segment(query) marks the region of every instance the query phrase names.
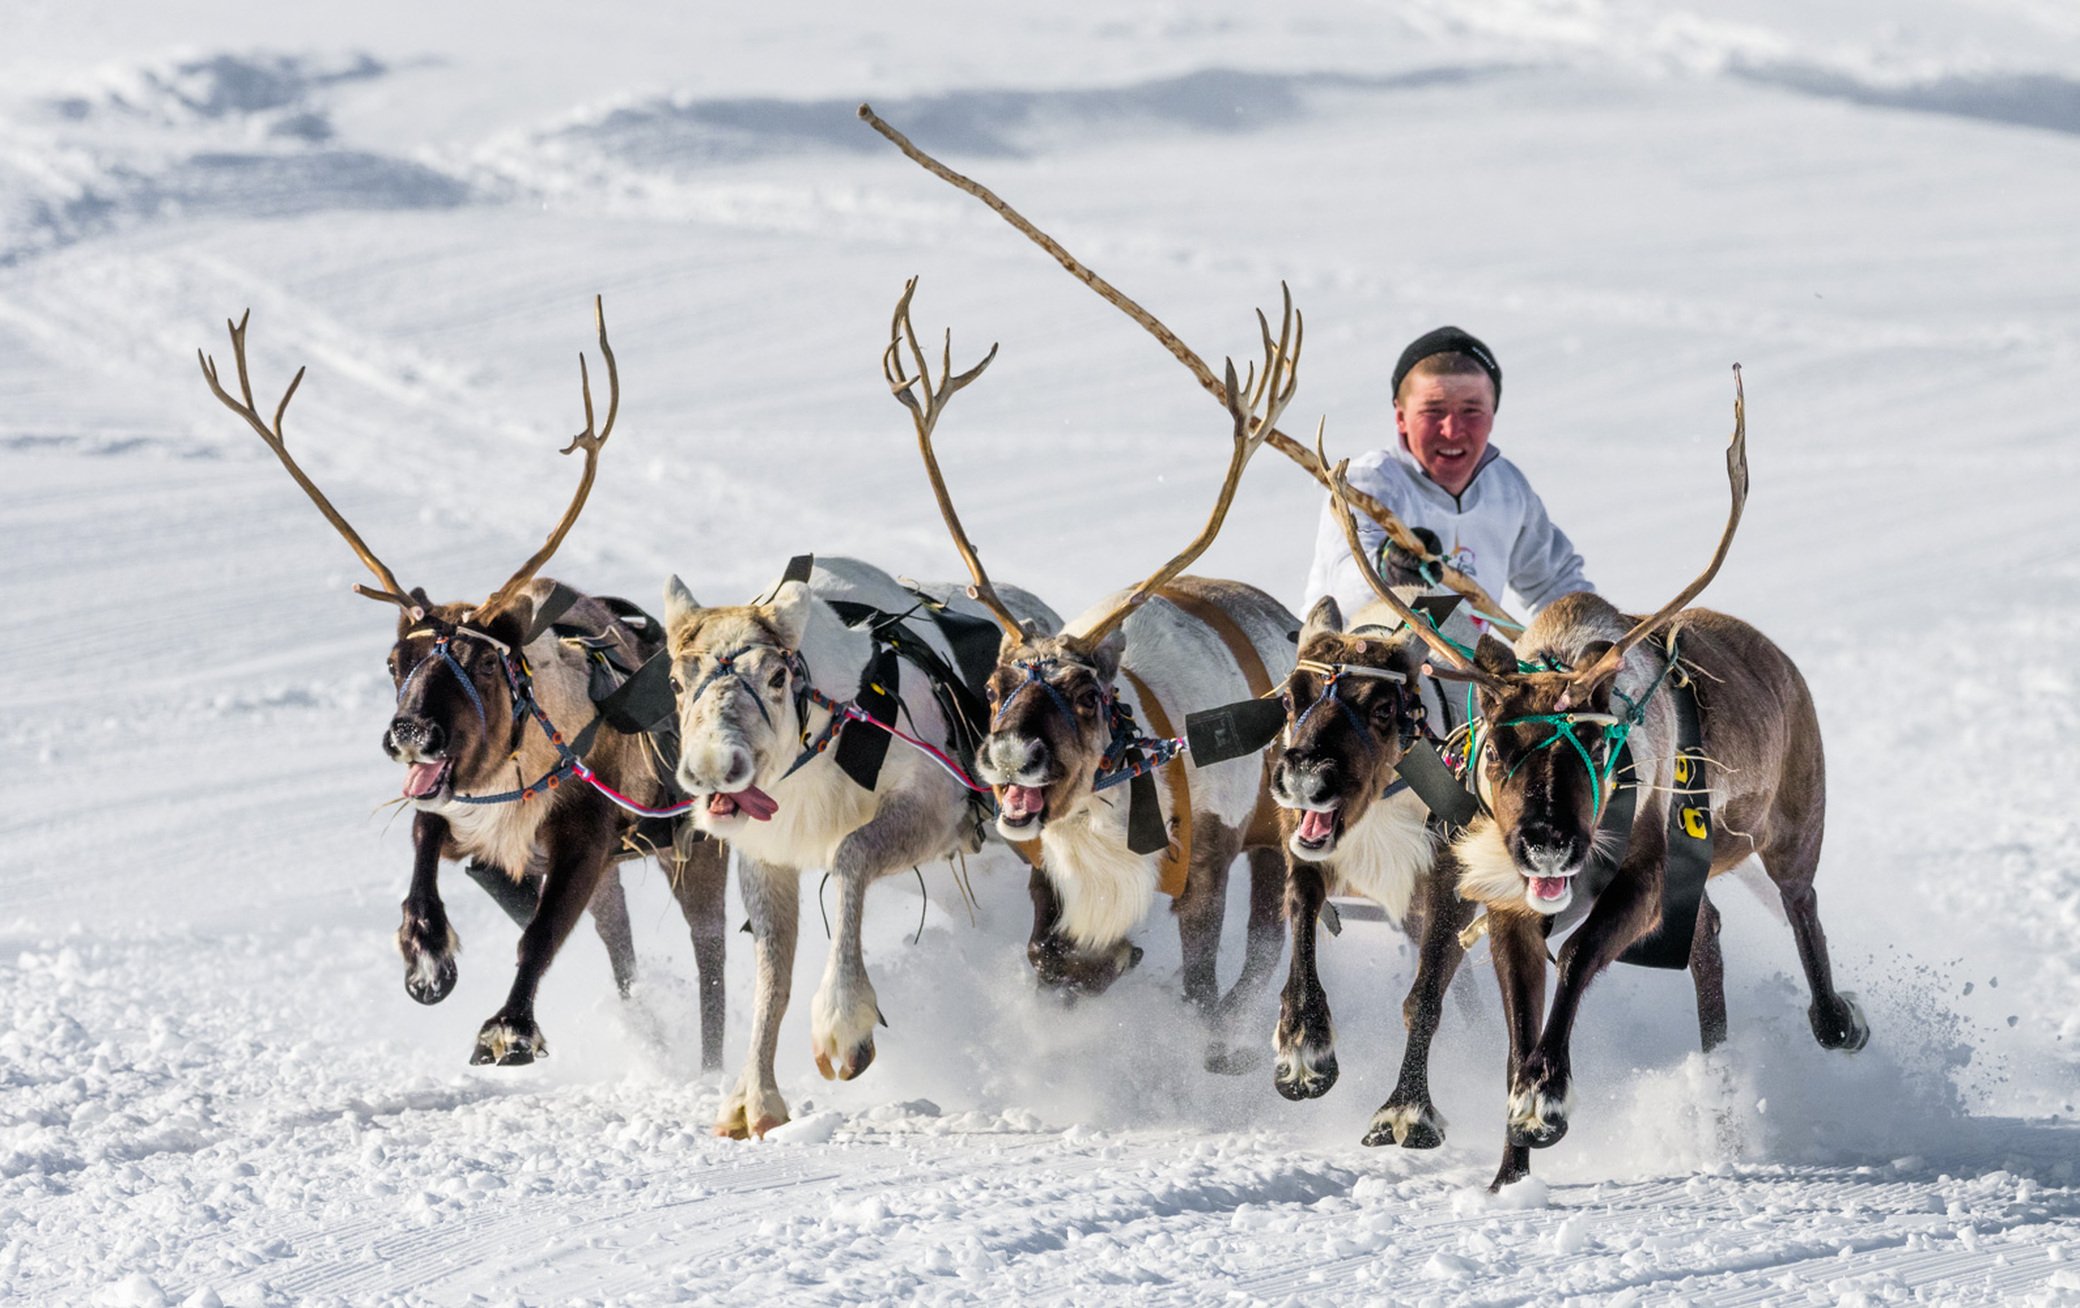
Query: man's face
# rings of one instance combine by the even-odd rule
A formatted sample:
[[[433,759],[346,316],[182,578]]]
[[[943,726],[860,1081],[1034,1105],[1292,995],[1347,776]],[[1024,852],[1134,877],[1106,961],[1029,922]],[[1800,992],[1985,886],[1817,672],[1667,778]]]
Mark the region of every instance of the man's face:
[[[1404,383],[1404,394],[1396,405],[1397,426],[1403,443],[1429,477],[1454,496],[1460,494],[1471,481],[1486,450],[1494,417],[1494,388],[1491,379],[1481,374],[1413,376]]]

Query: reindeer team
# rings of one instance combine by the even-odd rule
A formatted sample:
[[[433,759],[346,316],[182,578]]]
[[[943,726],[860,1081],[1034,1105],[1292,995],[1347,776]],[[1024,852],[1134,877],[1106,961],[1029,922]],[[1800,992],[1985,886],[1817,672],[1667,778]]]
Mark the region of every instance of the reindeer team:
[[[1203,1022],[1209,1070],[1246,1072],[1270,1034],[1276,1091],[1294,1101],[1327,1094],[1339,1076],[1335,1034],[1316,951],[1331,896],[1372,900],[1417,943],[1401,1074],[1363,1143],[1436,1148],[1447,1126],[1429,1091],[1428,1059],[1446,991],[1477,935],[1489,940],[1507,1035],[1505,1143],[1496,1188],[1528,1175],[1529,1151],[1560,1140],[1572,1106],[1571,1036],[1590,982],[1652,936],[1683,930],[1704,1049],[1727,1033],[1718,914],[1700,885],[1682,911],[1672,848],[1689,824],[1707,877],[1757,857],[1780,893],[1811,989],[1810,1023],[1821,1046],[1856,1050],[1869,1038],[1861,1012],[1834,984],[1813,891],[1826,799],[1818,720],[1802,676],[1779,648],[1740,619],[1688,606],[1725,560],[1747,493],[1744,408],[1737,397],[1728,464],[1733,506],[1711,564],[1672,601],[1639,619],[1586,592],[1548,604],[1513,641],[1449,639],[1418,588],[1388,586],[1359,542],[1355,515],[1400,527],[1328,461],[1275,429],[1296,392],[1304,329],[1288,295],[1277,332],[1258,314],[1262,362],[1218,378],[1165,327],[984,189],[938,164],[862,107],[862,115],[920,164],[979,197],[1161,340],[1227,408],[1231,449],[1208,522],[1175,558],[1066,622],[1030,592],[991,582],[957,513],[933,444],[945,406],[997,357],[954,374],[949,333],[937,376],[910,320],[915,278],[901,293],[881,355],[890,392],[909,413],[926,476],[969,581],[922,586],[855,559],[802,560],[752,602],[708,606],[676,575],[665,586],[662,622],[626,601],[588,596],[538,575],[579,518],[619,410],[619,378],[601,310],[596,330],[610,390],[599,418],[581,356],[583,473],[571,504],[542,547],[484,601],[439,603],[399,582],[291,457],[282,425],[300,370],[267,420],[255,405],[242,320],[231,326],[235,388],[202,356],[208,388],[263,440],[379,583],[354,589],[400,610],[388,663],[398,698],[381,745],[401,767],[415,854],[397,941],[411,998],[432,1005],[455,987],[459,944],[437,888],[442,861],[463,861],[521,926],[512,991],[477,1034],[471,1062],[524,1065],[550,1052],[533,1010],[543,975],[582,913],[591,912],[623,995],[634,981],[634,951],[617,863],[657,857],[688,923],[698,968],[703,1067],[719,1067],[723,1039],[724,884],[732,852],[753,955],[752,1027],[745,1064],[714,1125],[720,1135],[760,1138],[789,1119],[775,1064],[792,981],[804,873],[837,882],[829,958],[809,1008],[812,1062],[829,1079],[866,1072],[882,1013],[861,942],[868,888],[894,872],[978,852],[993,835],[1030,868],[1033,975],[1062,1002],[1092,1002],[1143,957],[1132,937],[1165,899],[1180,933],[1182,996]],[[1255,586],[1186,574],[1217,536],[1251,456],[1270,442],[1325,484],[1374,601],[1350,615],[1325,598],[1300,619]],[[1185,725],[1194,713],[1251,702],[1275,738],[1200,758]],[[1230,867],[1241,856],[1250,875],[1244,957],[1225,992],[1217,968]],[[1289,972],[1272,1024],[1265,994],[1290,931]],[[1567,927],[1549,1005],[1548,934]],[[1410,786],[1425,761],[1449,768],[1446,786]]]

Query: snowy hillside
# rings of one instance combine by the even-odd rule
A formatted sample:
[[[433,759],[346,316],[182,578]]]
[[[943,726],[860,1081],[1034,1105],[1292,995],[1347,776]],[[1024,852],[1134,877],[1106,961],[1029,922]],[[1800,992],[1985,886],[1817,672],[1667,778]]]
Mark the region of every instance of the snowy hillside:
[[[2080,418],[2080,11],[2066,0],[1398,1],[1353,5],[858,6],[276,5],[31,0],[0,43],[0,565],[11,612],[0,733],[17,778],[0,830],[0,1301],[42,1304],[1082,1301],[2080,1302],[2080,816],[2069,781],[2080,762]],[[1621,968],[1591,991],[1579,1032],[1574,1130],[1500,1199],[1484,1193],[1501,1142],[1503,1033],[1484,945],[1455,989],[1432,1072],[1450,1139],[1435,1153],[1357,1145],[1398,1064],[1413,949],[1388,925],[1355,921],[1321,950],[1345,1074],[1325,1099],[1287,1103],[1269,1077],[1203,1073],[1167,918],[1143,926],[1144,964],[1104,998],[1064,1011],[1029,982],[1024,870],[996,853],[976,864],[972,915],[943,865],[870,896],[866,948],[888,1024],[872,1071],[845,1085],[816,1077],[804,1013],[824,944],[808,904],[780,1077],[798,1121],[761,1145],[708,1137],[723,1084],[698,1072],[691,948],[656,869],[626,869],[645,980],[626,1006],[582,927],[542,988],[550,1060],[521,1070],[466,1067],[471,1036],[508,984],[514,927],[461,875],[443,884],[464,948],[457,991],[434,1009],[408,999],[392,942],[411,849],[379,738],[390,711],[389,612],[347,593],[360,568],[251,433],[209,399],[193,360],[249,305],[257,389],[270,397],[309,364],[288,428],[304,464],[408,586],[480,597],[525,558],[569,498],[591,295],[604,295],[626,401],[591,507],[550,571],[652,605],[674,571],[710,603],[750,597],[795,553],[854,554],[921,579],[961,574],[877,362],[902,279],[919,273],[918,326],[1002,355],[939,428],[945,470],[992,571],[1071,613],[1168,558],[1205,517],[1226,450],[1226,417],[1154,343],[985,210],[909,164],[852,116],[863,99],[953,166],[976,173],[1213,358],[1255,349],[1253,311],[1289,282],[1310,326],[1291,430],[1324,413],[1332,453],[1391,442],[1387,373],[1405,340],[1446,320],[1482,334],[1509,374],[1494,441],[1529,473],[1614,600],[1651,608],[1697,571],[1717,534],[1734,361],[1746,373],[1753,497],[1710,604],[1752,619],[1798,659],[1819,701],[1833,786],[1819,893],[1839,976],[1872,1018],[1872,1045],[1852,1058],[1814,1048],[1790,933],[1758,896],[1724,889],[1731,1043],[1702,1057],[1685,979]],[[1320,500],[1312,482],[1267,451],[1199,572],[1254,581],[1297,605]],[[731,934],[731,1075],[749,1027],[748,938]]]

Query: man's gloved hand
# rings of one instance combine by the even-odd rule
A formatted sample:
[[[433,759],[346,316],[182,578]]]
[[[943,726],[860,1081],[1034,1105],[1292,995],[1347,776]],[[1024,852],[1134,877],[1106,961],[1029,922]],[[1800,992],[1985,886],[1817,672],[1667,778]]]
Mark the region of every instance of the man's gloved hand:
[[[1424,546],[1427,557],[1419,557],[1401,548],[1389,537],[1382,540],[1377,561],[1382,578],[1391,586],[1407,585],[1429,587],[1439,585],[1438,564],[1442,558],[1441,542],[1434,532],[1422,527],[1415,527],[1410,530]]]

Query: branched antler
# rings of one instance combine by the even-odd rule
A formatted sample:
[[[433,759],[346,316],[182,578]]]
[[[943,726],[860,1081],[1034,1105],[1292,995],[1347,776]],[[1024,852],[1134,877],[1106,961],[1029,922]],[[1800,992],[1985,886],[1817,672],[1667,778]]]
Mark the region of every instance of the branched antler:
[[[609,396],[604,424],[595,432],[594,402],[589,385],[589,372],[584,353],[580,354],[581,389],[586,425],[560,453],[567,455],[582,448],[585,456],[580,482],[569,506],[545,542],[526,563],[477,610],[478,619],[487,620],[511,603],[557,550],[583,510],[595,478],[599,454],[610,435],[619,411],[618,371],[605,326],[602,298],[595,296],[595,318],[598,341],[608,372]]]
[[[949,168],[913,144],[904,134],[878,116],[867,104],[860,105],[857,115],[921,167],[987,205],[1105,300],[1120,309],[1153,336],[1192,373],[1202,387],[1225,404],[1229,398],[1225,387],[1203,360],[1158,319],[1087,266],[985,186]],[[1381,501],[1348,485],[1343,489],[1350,502],[1379,525],[1397,547],[1418,557],[1428,557],[1428,547]],[[1441,583],[1472,601],[1482,612],[1509,620],[1505,610],[1471,577],[1445,563],[1438,564]],[[1299,465],[1325,487],[1329,486],[1329,469],[1301,443],[1273,428],[1266,433],[1266,442]]]
[[[255,407],[245,344],[246,330],[250,315],[249,308],[235,324],[227,320],[241,397],[235,399],[221,383],[215,359],[198,347],[198,364],[212,392],[225,406],[244,419],[271,449],[291,476],[382,585],[379,589],[356,583],[354,592],[392,604],[408,611],[415,610],[415,601],[287,451],[283,425],[284,415],[306,372],[300,367],[276,407],[272,427],[260,417]]]
[[[1023,633],[1019,620],[999,598],[954,507],[931,442],[937,422],[949,398],[980,376],[996,357],[998,347],[994,342],[980,363],[960,374],[952,373],[950,328],[945,332],[939,385],[934,387],[927,359],[921,347],[910,316],[910,305],[919,280],[914,276],[907,280],[893,314],[889,342],[882,354],[883,371],[893,396],[910,412],[917,435],[918,445],[940,512],[972,579],[967,596],[983,604],[1009,636],[1017,640]],[[914,377],[904,367],[903,350],[907,349],[914,367]]]
[[[1493,689],[1501,688],[1501,680],[1466,656],[1400,597],[1380,575],[1361,542],[1349,498],[1350,492],[1346,476],[1349,459],[1338,461],[1327,476],[1332,506],[1342,527],[1347,545],[1364,579],[1376,595],[1400,616],[1402,620],[1458,678],[1463,678]],[[1322,428],[1318,425],[1316,440],[1318,460],[1326,467],[1327,458],[1323,443]]]
[[[1619,671],[1629,650],[1677,615],[1713,580],[1725,559],[1742,516],[1749,485],[1745,445],[1744,390],[1739,363],[1733,366],[1736,384],[1735,425],[1726,456],[1731,504],[1728,520],[1709,564],[1678,596],[1635,625],[1595,663],[1573,676],[1572,683],[1584,692]]]
[[[1289,289],[1282,282],[1283,304],[1281,332],[1275,343],[1262,311],[1257,312],[1264,355],[1262,374],[1251,364],[1247,378],[1238,384],[1233,358],[1226,359],[1224,396],[1233,424],[1233,450],[1214,508],[1205,526],[1187,547],[1136,587],[1128,598],[1081,634],[1080,639],[1093,647],[1140,606],[1198,559],[1214,541],[1230,508],[1244,467],[1274,430],[1276,421],[1296,393],[1298,363],[1304,336],[1304,319],[1294,310]]]

